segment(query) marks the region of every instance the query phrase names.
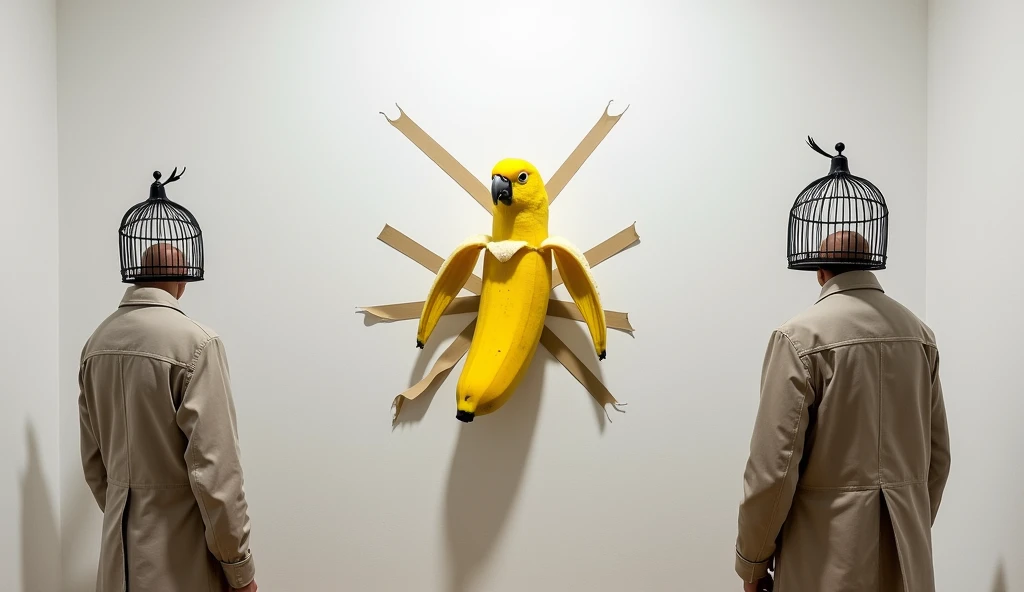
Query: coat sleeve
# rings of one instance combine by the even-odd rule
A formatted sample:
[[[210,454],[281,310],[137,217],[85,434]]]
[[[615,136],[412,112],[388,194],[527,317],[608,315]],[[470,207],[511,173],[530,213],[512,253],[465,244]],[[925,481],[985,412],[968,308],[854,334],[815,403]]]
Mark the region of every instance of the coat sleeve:
[[[796,489],[805,436],[809,421],[808,406],[815,401],[809,375],[804,363],[787,335],[777,330],[772,336],[766,354],[762,371],[760,400],[750,445],[750,451],[744,475],[744,496],[739,508],[735,570],[745,582],[755,582],[767,575],[769,564],[774,555],[776,540],[789,511]]]
[[[939,371],[939,356],[936,352],[935,363],[932,378],[931,401],[931,450],[928,481],[928,485],[931,508],[931,520],[934,525],[950,469],[950,446],[947,419]]]
[[[80,426],[80,452],[86,481],[101,511],[105,511],[107,484],[107,474],[98,441],[94,430],[84,387],[83,373],[84,369],[79,370],[79,382],[80,394],[78,398]]]
[[[230,385],[229,369],[224,349],[219,338],[212,338],[199,351],[184,392],[177,416],[177,423],[187,439],[185,455],[191,486],[204,520],[207,544],[210,552],[221,564],[229,584],[235,588],[245,587],[254,579],[255,568],[249,547],[250,523],[245,495],[235,411]]]

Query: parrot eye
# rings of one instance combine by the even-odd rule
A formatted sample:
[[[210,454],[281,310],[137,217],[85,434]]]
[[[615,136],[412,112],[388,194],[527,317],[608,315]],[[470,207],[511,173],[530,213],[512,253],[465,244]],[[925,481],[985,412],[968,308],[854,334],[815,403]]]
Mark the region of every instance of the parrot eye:
[[[517,179],[519,183],[524,184],[527,182],[528,178],[528,174],[525,172],[520,172]]]

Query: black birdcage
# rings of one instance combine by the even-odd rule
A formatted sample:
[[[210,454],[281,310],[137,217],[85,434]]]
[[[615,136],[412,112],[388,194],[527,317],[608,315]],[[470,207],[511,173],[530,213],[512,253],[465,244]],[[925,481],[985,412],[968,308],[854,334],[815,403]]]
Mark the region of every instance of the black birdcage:
[[[149,199],[135,205],[126,212],[120,225],[119,234],[120,257],[122,281],[126,283],[159,282],[191,282],[204,280],[204,258],[202,232],[196,219],[189,210],[167,198],[165,185],[178,180],[185,171],[178,174],[176,167],[166,182],[160,182],[161,172],[153,172],[154,181],[151,186]]]
[[[831,159],[831,167],[828,175],[811,183],[798,196],[790,212],[788,240],[788,264],[790,269],[815,271],[819,269],[829,269],[834,271],[855,270],[878,270],[886,268],[888,236],[888,209],[881,191],[868,180],[851,174],[843,143],[836,144],[837,155],[828,154],[808,136],[807,144],[817,152]]]

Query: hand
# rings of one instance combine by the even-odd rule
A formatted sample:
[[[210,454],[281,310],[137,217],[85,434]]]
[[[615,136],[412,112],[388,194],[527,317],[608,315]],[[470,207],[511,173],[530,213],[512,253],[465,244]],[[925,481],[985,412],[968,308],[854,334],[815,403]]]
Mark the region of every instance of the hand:
[[[743,588],[744,592],[758,592],[757,587],[757,583],[752,583],[744,582]]]
[[[232,589],[238,592],[257,592],[258,588],[254,579],[250,584],[242,588],[238,589]]]

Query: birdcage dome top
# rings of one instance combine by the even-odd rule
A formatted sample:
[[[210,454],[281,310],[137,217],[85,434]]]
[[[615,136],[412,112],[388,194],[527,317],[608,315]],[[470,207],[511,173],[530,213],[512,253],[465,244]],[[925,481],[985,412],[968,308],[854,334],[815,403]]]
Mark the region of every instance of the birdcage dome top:
[[[815,271],[822,268],[838,271],[858,269],[877,270],[886,268],[888,235],[888,207],[881,191],[871,182],[850,172],[849,161],[843,153],[847,147],[841,142],[835,145],[837,155],[828,154],[808,136],[807,144],[818,153],[830,159],[830,169],[828,174],[811,182],[797,195],[789,214],[788,263],[790,269]]]
[[[158,170],[153,173],[154,180],[150,187],[149,199],[132,206],[124,215],[119,230],[122,281],[129,283],[156,282],[186,282],[202,280],[204,276],[202,230],[194,215],[185,207],[167,198],[165,185],[179,180],[185,169],[178,173],[176,167],[167,181],[161,182],[161,174]]]

